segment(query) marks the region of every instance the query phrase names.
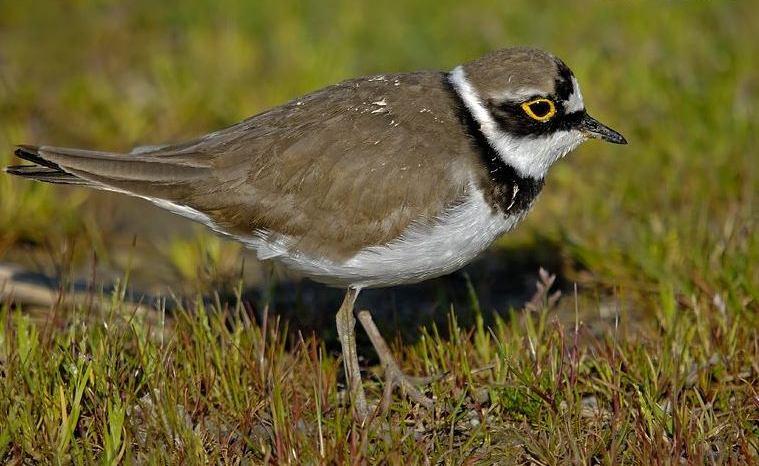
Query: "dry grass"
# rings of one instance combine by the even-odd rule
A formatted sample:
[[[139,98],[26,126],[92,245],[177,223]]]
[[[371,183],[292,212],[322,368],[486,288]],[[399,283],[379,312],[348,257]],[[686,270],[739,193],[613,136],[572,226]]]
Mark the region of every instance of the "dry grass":
[[[417,374],[445,374],[427,388],[437,401],[433,412],[411,405],[397,395],[389,413],[361,426],[354,424],[343,387],[341,363],[316,336],[289,335],[276,317],[264,313],[261,321],[253,322],[241,304],[196,306],[190,312],[181,308],[170,317],[171,329],[131,317],[129,306],[114,298],[111,314],[99,315],[57,310],[44,325],[35,325],[26,314],[6,307],[0,314],[0,351],[2,366],[0,451],[7,461],[96,463],[318,463],[465,463],[602,464],[743,463],[757,461],[759,344],[755,314],[730,313],[718,304],[695,298],[683,308],[672,295],[662,294],[663,307],[644,334],[627,329],[624,308],[606,324],[606,331],[596,335],[582,324],[566,326],[557,320],[547,286],[523,311],[496,318],[487,326],[479,313],[472,329],[461,328],[452,312],[445,328],[424,328],[417,343],[397,348],[405,367]],[[369,395],[374,400],[381,398],[382,386],[369,367]]]

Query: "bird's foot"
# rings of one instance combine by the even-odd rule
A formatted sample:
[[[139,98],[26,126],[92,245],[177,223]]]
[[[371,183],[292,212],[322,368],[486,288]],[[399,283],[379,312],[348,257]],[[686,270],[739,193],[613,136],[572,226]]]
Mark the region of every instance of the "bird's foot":
[[[370,339],[381,361],[385,375],[385,385],[382,400],[380,404],[380,411],[383,413],[387,412],[392,398],[393,389],[396,387],[400,388],[403,394],[408,397],[411,401],[419,404],[429,409],[433,408],[434,404],[432,399],[424,395],[417,387],[417,385],[423,385],[435,380],[437,378],[418,378],[408,376],[402,372],[391,352],[375,325],[370,313],[365,310],[361,310],[357,316]]]
[[[422,393],[418,386],[428,384],[437,378],[435,377],[422,378],[409,376],[402,372],[393,359],[390,363],[383,364],[385,373],[385,382],[383,396],[380,405],[380,409],[382,413],[386,413],[389,409],[392,398],[393,389],[396,387],[400,388],[401,392],[413,402],[418,404],[428,409],[433,409],[434,405],[433,400]]]

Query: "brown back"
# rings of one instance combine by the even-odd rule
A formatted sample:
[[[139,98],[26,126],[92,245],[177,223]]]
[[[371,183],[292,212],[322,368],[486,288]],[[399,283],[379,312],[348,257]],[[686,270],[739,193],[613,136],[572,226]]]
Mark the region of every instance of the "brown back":
[[[460,202],[467,188],[471,170],[481,165],[456,115],[449,95],[443,87],[444,75],[435,71],[361,78],[337,84],[250,118],[234,126],[189,143],[164,148],[141,156],[159,159],[170,158],[196,166],[208,166],[201,177],[167,179],[161,183],[149,183],[100,180],[138,194],[158,197],[189,206],[206,214],[218,225],[233,234],[250,237],[256,231],[298,238],[296,250],[337,259],[348,258],[363,247],[382,244],[397,238],[412,222],[431,223],[446,209]]]

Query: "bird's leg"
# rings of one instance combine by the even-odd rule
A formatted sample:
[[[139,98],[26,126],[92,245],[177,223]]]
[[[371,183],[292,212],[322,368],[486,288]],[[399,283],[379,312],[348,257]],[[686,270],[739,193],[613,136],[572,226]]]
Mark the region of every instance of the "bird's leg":
[[[369,311],[365,310],[361,310],[358,314],[358,318],[370,339],[379,357],[385,373],[386,382],[382,403],[382,412],[386,411],[389,406],[392,391],[394,386],[398,386],[411,400],[427,408],[433,408],[433,401],[422,393],[415,385],[415,380],[402,372],[391,352],[387,344],[381,335],[374,322]]]
[[[355,335],[355,319],[353,313],[354,304],[359,292],[357,288],[348,288],[342,304],[336,316],[336,325],[342,349],[343,360],[346,378],[349,388],[350,396],[355,416],[361,423],[365,420],[369,414],[361,378],[357,355]]]

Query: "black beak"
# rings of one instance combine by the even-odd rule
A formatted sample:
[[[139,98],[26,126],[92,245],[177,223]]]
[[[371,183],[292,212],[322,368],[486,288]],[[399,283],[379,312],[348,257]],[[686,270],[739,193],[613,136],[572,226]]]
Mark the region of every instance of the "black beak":
[[[627,144],[626,140],[620,133],[601,123],[586,113],[580,123],[579,129],[588,136],[594,138],[599,138],[615,144]]]

